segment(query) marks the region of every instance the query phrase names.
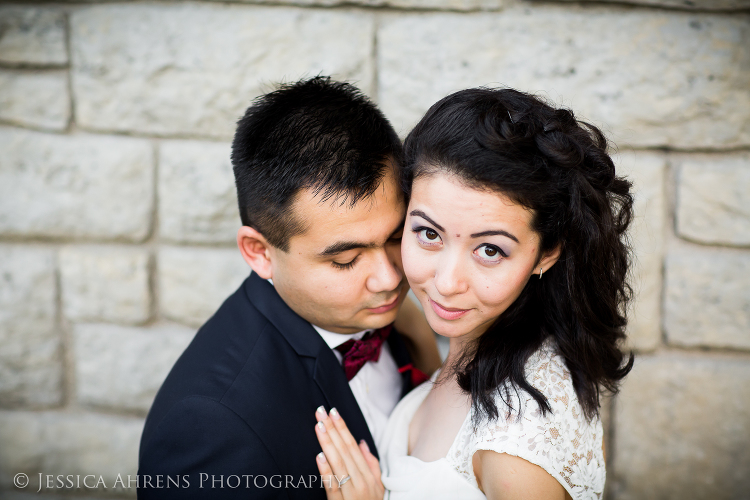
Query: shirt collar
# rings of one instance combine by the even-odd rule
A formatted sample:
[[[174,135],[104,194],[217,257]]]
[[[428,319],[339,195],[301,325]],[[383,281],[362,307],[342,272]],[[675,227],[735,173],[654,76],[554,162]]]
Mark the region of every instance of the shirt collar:
[[[344,334],[327,331],[315,325],[311,326],[316,330],[331,349],[334,349],[350,339],[359,340],[366,334],[372,330],[365,330],[351,334]]]

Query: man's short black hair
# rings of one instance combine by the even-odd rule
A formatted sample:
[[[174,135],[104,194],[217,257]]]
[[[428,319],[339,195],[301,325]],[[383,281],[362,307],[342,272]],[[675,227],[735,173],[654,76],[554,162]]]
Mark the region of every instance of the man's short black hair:
[[[311,189],[324,200],[339,199],[352,205],[371,195],[380,184],[391,161],[398,167],[402,154],[401,141],[389,122],[376,106],[353,85],[321,76],[282,86],[275,91],[257,98],[239,121],[232,146],[232,159],[242,224],[260,231],[270,244],[284,251],[288,251],[290,238],[306,230],[291,209],[296,195],[301,189]]]

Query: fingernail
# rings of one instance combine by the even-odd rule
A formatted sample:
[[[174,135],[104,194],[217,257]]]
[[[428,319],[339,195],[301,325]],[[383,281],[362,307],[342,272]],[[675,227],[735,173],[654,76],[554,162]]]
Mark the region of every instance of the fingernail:
[[[323,452],[320,452],[316,457],[317,461],[322,464],[325,464],[327,461],[325,456]]]
[[[340,417],[340,416],[336,408],[335,407],[330,409],[329,415],[330,415],[332,419],[339,419]]]
[[[364,447],[368,452],[370,451],[366,441],[364,439],[360,441],[361,446],[362,445],[364,445]]]
[[[326,413],[325,409],[323,405],[321,405],[316,409],[316,413],[320,414],[325,417]]]
[[[326,428],[323,422],[318,422],[316,425],[321,432],[326,432]]]

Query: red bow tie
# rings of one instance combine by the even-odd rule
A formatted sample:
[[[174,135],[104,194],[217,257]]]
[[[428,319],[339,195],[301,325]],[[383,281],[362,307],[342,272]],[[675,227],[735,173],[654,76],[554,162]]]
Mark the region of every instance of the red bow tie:
[[[390,325],[367,334],[360,340],[351,339],[334,348],[343,355],[342,364],[349,382],[368,361],[378,361],[383,342],[387,339],[393,327]]]

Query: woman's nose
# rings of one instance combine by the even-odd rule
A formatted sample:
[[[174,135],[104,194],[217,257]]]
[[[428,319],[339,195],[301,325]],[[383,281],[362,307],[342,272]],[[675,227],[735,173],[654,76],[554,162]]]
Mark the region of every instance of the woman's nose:
[[[449,253],[445,253],[439,261],[438,266],[435,270],[434,281],[436,290],[443,296],[449,296],[463,293],[468,290],[468,283],[465,275],[466,267],[462,261],[461,256]]]

